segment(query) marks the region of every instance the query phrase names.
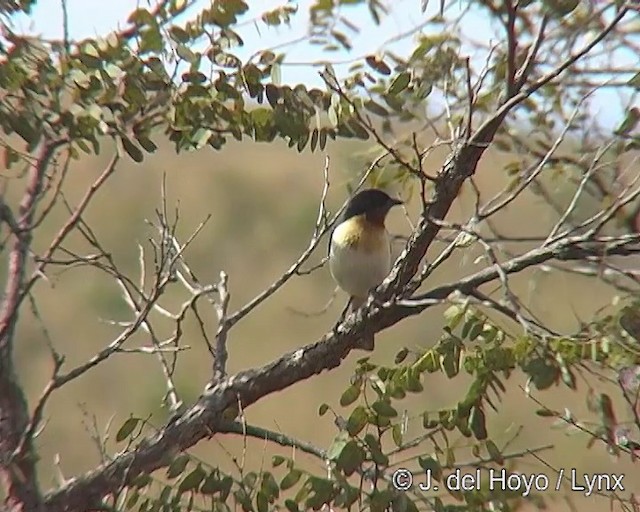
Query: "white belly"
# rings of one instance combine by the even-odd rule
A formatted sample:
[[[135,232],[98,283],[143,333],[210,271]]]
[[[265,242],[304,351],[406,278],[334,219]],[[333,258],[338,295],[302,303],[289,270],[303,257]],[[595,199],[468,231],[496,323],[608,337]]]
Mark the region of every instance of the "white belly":
[[[387,240],[383,250],[372,253],[357,251],[351,246],[341,246],[332,242],[330,248],[330,256],[329,265],[331,274],[342,290],[354,297],[366,298],[371,290],[378,286],[387,276],[391,268],[391,256],[390,245]]]

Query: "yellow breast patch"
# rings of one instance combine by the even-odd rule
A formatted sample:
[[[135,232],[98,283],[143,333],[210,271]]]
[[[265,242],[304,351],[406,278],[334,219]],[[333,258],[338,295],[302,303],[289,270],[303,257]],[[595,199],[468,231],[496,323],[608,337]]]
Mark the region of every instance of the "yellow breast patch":
[[[374,224],[366,220],[364,216],[355,216],[337,226],[333,235],[333,242],[343,247],[347,246],[368,253],[372,253],[378,251],[389,243],[384,226]]]

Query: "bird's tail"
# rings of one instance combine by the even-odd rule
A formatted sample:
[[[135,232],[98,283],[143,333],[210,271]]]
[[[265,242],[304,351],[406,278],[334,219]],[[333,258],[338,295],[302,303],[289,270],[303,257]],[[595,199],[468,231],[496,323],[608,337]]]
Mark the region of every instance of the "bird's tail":
[[[363,333],[354,346],[356,348],[367,351],[374,351],[374,336],[373,332],[368,332],[366,325]],[[354,312],[358,310],[366,301],[366,296],[365,298],[357,297],[351,297],[351,311]]]

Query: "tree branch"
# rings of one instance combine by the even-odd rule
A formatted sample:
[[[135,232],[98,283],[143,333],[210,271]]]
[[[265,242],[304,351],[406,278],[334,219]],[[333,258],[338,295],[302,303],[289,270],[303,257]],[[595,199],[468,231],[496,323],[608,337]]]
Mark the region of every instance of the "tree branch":
[[[9,254],[5,289],[0,311],[0,480],[6,494],[5,502],[12,511],[39,511],[42,504],[35,467],[36,458],[30,440],[21,452],[19,457],[15,457],[14,452],[19,445],[29,420],[28,404],[14,368],[13,355],[14,336],[17,324],[21,299],[25,285],[24,281],[27,264],[27,257],[33,238],[32,224],[48,166],[58,146],[57,143],[47,140],[37,150],[37,157],[28,170],[27,186],[19,206],[18,215],[13,231],[14,240]]]

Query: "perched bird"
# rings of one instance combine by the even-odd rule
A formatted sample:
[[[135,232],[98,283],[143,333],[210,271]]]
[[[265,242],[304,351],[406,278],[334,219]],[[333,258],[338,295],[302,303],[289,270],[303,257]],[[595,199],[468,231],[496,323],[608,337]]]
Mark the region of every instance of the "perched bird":
[[[329,245],[329,266],[332,277],[341,289],[350,295],[350,310],[355,311],[366,302],[369,293],[379,285],[387,276],[391,268],[391,244],[385,225],[386,216],[391,208],[403,203],[379,189],[371,188],[359,192],[351,198],[332,233]],[[373,351],[374,345],[373,334],[365,334],[358,343],[358,348],[369,351]]]

